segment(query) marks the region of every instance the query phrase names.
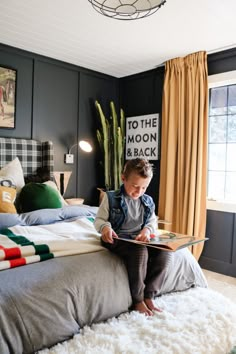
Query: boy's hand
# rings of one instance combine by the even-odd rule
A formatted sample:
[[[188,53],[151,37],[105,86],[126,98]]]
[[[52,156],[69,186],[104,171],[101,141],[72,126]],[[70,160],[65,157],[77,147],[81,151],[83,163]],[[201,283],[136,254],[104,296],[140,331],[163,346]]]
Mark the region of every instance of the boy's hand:
[[[117,234],[108,226],[105,226],[102,230],[102,236],[101,236],[103,241],[107,243],[111,243],[112,245],[113,241],[114,243],[113,238],[118,238]]]
[[[145,228],[137,235],[138,236],[134,239],[138,241],[149,242],[150,240],[150,230],[146,228]]]

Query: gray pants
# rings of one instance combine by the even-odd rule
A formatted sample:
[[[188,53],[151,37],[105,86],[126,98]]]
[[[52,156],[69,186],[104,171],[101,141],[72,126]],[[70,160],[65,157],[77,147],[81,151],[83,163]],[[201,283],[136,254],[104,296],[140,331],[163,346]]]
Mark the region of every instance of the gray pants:
[[[167,251],[163,251],[150,247],[134,244],[116,239],[115,238],[113,244],[102,242],[102,245],[119,256],[124,259],[127,268],[129,283],[132,299],[134,304],[142,301],[146,298],[151,299],[155,297],[159,292],[171,258],[171,254]]]

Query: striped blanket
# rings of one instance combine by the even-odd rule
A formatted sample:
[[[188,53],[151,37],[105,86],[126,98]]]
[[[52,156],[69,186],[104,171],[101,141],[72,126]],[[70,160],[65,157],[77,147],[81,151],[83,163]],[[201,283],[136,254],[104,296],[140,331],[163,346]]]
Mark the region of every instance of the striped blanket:
[[[0,270],[12,268],[32,263],[39,262],[53,258],[84,253],[96,252],[104,249],[100,244],[100,234],[97,233],[93,226],[91,218],[84,217],[73,221],[58,222],[50,225],[28,226],[16,226],[1,230],[0,233]]]

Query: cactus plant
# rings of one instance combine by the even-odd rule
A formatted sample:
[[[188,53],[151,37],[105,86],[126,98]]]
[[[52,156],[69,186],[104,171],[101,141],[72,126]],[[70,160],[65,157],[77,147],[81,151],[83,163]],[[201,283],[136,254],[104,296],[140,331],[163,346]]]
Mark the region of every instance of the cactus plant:
[[[124,162],[125,133],[125,118],[123,109],[120,109],[120,117],[119,122],[116,110],[115,105],[113,101],[110,102],[110,107],[111,115],[108,120],[105,116],[101,106],[99,102],[95,100],[95,106],[97,110],[100,120],[100,127],[97,131],[97,137],[103,156],[103,160],[102,162],[104,170],[105,189],[108,190],[114,189],[118,189],[121,183],[121,175]]]

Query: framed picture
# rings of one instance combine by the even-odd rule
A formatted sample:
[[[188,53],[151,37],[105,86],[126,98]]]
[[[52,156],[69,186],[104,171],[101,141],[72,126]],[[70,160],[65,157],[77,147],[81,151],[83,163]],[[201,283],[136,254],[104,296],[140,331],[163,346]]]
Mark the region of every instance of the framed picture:
[[[16,70],[6,67],[0,66],[0,128],[13,129],[15,128],[15,113],[16,93]]]

